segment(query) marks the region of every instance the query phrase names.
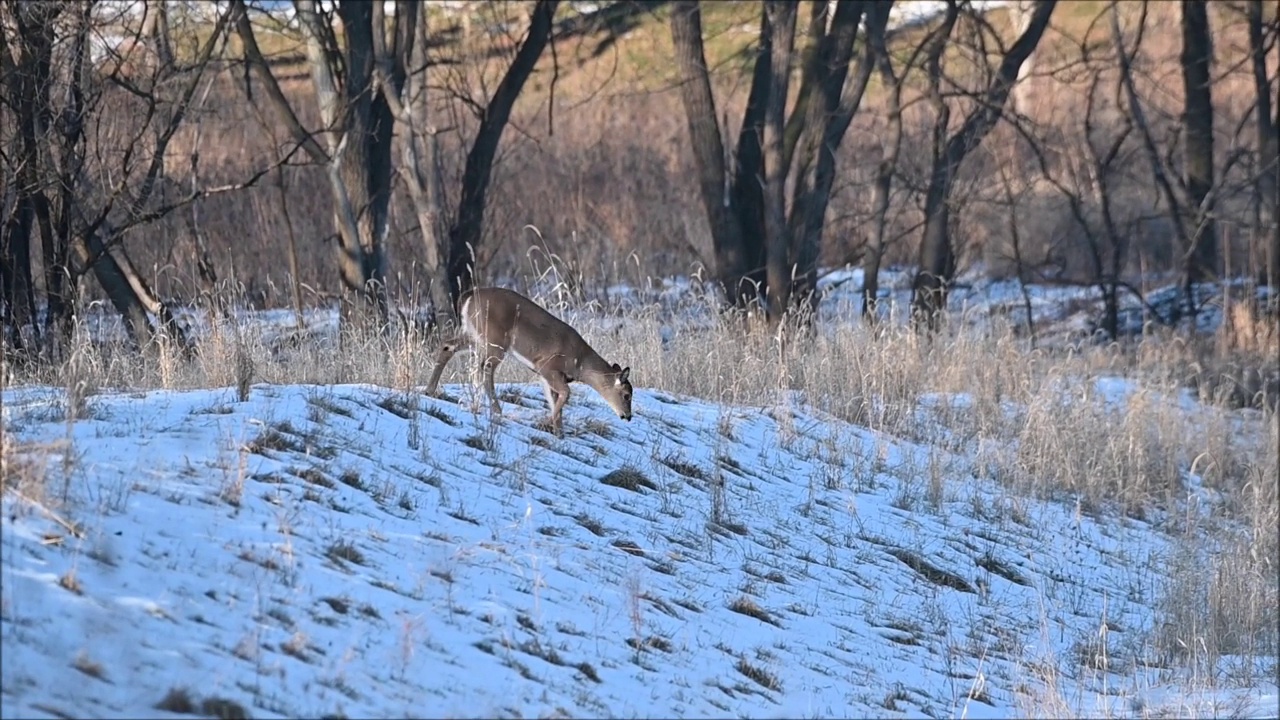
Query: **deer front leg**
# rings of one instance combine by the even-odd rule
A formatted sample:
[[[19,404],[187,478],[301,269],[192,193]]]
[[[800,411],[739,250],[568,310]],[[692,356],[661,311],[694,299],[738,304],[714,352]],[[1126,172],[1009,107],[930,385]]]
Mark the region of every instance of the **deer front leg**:
[[[554,397],[551,410],[551,425],[555,435],[562,436],[562,412],[569,398],[570,390],[567,380],[562,373],[556,372],[550,374],[543,379],[548,390]]]
[[[494,378],[497,365],[502,361],[503,355],[491,350],[485,359],[482,368],[484,390],[490,401],[493,413],[497,415],[502,415],[500,403],[496,393]]]
[[[426,394],[431,396],[435,395],[444,370],[448,363],[461,347],[461,342],[459,338],[454,338],[445,342],[440,348],[437,354],[435,366],[431,376],[427,385]]]
[[[553,409],[555,405],[556,394],[552,389],[550,383],[544,378],[540,376],[541,383],[543,387],[546,400],[549,411]]]

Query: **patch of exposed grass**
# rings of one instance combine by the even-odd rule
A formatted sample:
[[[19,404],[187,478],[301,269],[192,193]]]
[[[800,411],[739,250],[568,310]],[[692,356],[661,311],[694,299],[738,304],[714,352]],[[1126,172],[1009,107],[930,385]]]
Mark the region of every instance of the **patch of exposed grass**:
[[[707,473],[697,466],[686,461],[676,453],[662,457],[661,462],[676,473],[689,478],[697,480],[707,480]]]
[[[735,665],[735,669],[756,683],[768,690],[775,691],[780,691],[782,687],[781,681],[776,675],[761,667],[753,664],[744,657],[740,657]]]
[[[590,418],[582,425],[585,432],[597,435],[605,439],[609,439],[613,437],[615,432],[613,426],[608,422],[600,420],[596,418]]]
[[[452,427],[458,427],[461,423],[455,419],[447,412],[431,405],[427,405],[423,410],[425,414],[443,423]]]
[[[258,565],[270,571],[276,571],[280,569],[279,564],[269,555],[260,556],[247,547],[238,554],[239,559]]]
[[[342,563],[347,562],[359,565],[365,565],[365,558],[362,552],[352,543],[345,540],[338,540],[330,545],[326,551],[326,557],[337,562]]]
[[[267,451],[284,452],[296,452],[300,453],[305,451],[305,447],[297,438],[273,428],[267,428],[246,445],[246,450],[252,454],[267,455]]]
[[[335,488],[334,482],[325,475],[322,471],[317,468],[311,467],[305,468],[291,468],[290,471],[298,477],[313,485],[328,489]]]
[[[595,535],[602,538],[606,533],[604,526],[599,520],[584,513],[574,516],[574,519],[583,527]]]
[[[295,632],[290,638],[280,644],[280,649],[283,653],[296,658],[304,662],[310,663],[314,661],[309,653],[308,640],[305,634],[301,632]]]
[[[349,418],[354,417],[351,410],[326,397],[318,395],[312,395],[307,398],[308,404],[323,411]]]
[[[588,662],[584,661],[575,666],[586,678],[598,684],[602,682],[602,681],[594,667]]]
[[[654,649],[665,653],[669,653],[673,650],[670,641],[663,637],[655,635],[651,635],[643,639],[633,637],[626,640],[627,644],[635,650],[642,651],[650,649]]]
[[[624,467],[611,471],[599,480],[603,484],[635,492],[639,492],[641,488],[657,491],[659,489],[656,483],[647,478],[642,472],[630,466]]]
[[[463,439],[463,444],[471,448],[484,452],[488,452],[492,451],[494,447],[494,443],[492,439],[483,435],[473,435]]]
[[[915,553],[901,548],[888,549],[888,553],[910,567],[933,584],[969,593],[977,593],[970,582],[959,575],[934,566]]]
[[[105,669],[102,664],[92,659],[85,653],[81,652],[75,658],[72,663],[72,667],[78,671],[92,678],[103,681],[107,681]]]
[[[339,480],[344,484],[357,490],[365,490],[365,484],[358,471],[351,469],[347,469],[339,476]]]
[[[456,508],[446,512],[449,516],[461,521],[478,526],[481,524],[479,520],[466,513],[464,509],[460,508]]]
[[[324,597],[320,600],[327,604],[336,613],[344,615],[348,613],[351,605],[348,599],[340,597]]]
[[[665,575],[674,576],[677,574],[676,567],[668,562],[663,561],[651,563],[649,566],[651,570]]]
[[[177,714],[197,714],[197,702],[185,687],[173,687],[165,695],[154,707],[160,710]]]
[[[408,512],[413,512],[416,508],[416,503],[413,497],[406,491],[401,492],[398,497],[397,502],[398,507]]]
[[[982,568],[1015,584],[1025,586],[1030,586],[1030,582],[1013,567],[1001,561],[988,553],[978,558],[975,562],[978,567]]]
[[[74,567],[59,577],[58,584],[65,589],[77,595],[83,595],[83,588],[79,580]]]
[[[408,420],[414,416],[413,408],[403,399],[398,396],[393,395],[383,398],[376,403],[378,407],[402,419]]]
[[[220,720],[248,720],[252,717],[245,706],[238,702],[226,698],[216,697],[209,697],[201,701],[200,706],[201,714]]]
[[[611,544],[629,554],[639,557],[645,557],[645,551],[635,542],[628,539],[618,539]]]
[[[760,606],[752,599],[743,594],[731,602],[727,607],[732,611],[755,618],[769,624],[779,627],[782,627],[772,616],[769,612]]]
[[[694,600],[685,598],[686,599],[678,599],[672,601],[674,604],[696,613],[701,613],[704,611],[701,605]]]

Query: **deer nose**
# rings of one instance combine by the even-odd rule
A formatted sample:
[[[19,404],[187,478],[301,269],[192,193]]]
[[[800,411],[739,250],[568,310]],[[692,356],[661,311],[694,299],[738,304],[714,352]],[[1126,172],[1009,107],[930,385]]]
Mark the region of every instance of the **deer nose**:
[[[629,413],[627,413],[621,416],[624,420],[629,422],[632,418],[632,415]]]

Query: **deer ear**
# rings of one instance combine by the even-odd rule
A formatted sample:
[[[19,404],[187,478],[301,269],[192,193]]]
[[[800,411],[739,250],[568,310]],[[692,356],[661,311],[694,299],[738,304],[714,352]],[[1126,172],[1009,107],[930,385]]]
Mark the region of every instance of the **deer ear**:
[[[618,380],[620,384],[623,383],[628,382],[630,367],[621,368]]]
[[[622,368],[621,367],[618,363],[613,363],[611,367],[612,371],[615,372],[621,372]]]

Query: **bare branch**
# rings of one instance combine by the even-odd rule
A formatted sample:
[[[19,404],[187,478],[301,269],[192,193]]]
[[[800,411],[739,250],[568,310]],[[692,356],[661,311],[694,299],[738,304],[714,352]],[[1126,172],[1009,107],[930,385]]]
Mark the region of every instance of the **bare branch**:
[[[295,141],[310,157],[316,164],[325,164],[329,162],[329,156],[314,139],[313,135],[304,128],[278,83],[259,47],[243,0],[232,0],[229,11],[233,15],[238,33],[243,43],[246,62],[265,88],[268,100],[292,135]]]

